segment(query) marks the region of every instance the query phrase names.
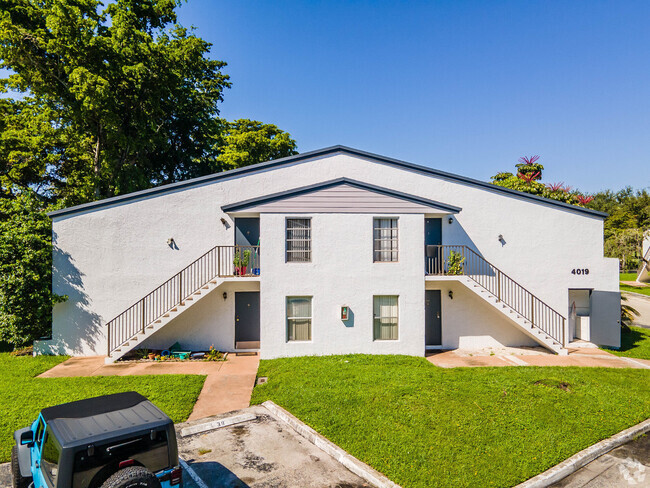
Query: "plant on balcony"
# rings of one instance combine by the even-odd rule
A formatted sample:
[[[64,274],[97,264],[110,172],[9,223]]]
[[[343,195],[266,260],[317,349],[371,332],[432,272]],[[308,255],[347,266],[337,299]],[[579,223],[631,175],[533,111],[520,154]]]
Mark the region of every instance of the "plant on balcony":
[[[447,261],[447,274],[452,275],[462,275],[464,272],[464,264],[465,258],[460,252],[450,251]]]
[[[250,260],[251,250],[244,250],[243,252],[239,249],[237,249],[234,257],[233,262],[235,269],[235,275],[241,276],[246,274],[246,271]]]

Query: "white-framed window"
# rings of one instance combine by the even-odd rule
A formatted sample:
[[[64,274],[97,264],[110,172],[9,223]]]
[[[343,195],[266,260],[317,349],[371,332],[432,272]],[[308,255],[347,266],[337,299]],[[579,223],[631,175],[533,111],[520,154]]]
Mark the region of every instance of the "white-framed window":
[[[286,302],[287,332],[287,341],[311,341],[312,309],[312,296],[295,296],[293,297],[287,297]]]
[[[398,218],[380,218],[378,217],[373,219],[373,258],[374,262],[398,262]]]
[[[373,296],[373,315],[374,329],[373,336],[374,340],[398,340],[398,296]]]
[[[286,218],[286,262],[311,262],[311,218]]]

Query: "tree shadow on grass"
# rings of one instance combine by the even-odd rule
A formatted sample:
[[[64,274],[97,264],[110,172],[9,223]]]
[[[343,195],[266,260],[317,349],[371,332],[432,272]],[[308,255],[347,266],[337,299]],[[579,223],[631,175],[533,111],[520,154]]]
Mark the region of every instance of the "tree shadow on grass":
[[[634,350],[642,346],[645,341],[649,341],[650,339],[649,337],[641,333],[638,329],[633,328],[627,331],[622,331],[621,336],[621,347],[617,351],[621,353]]]

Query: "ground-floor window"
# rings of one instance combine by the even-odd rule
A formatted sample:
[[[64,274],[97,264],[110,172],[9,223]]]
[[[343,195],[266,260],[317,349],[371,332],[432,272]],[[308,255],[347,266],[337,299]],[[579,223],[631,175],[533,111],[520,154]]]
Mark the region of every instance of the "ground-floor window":
[[[287,337],[288,341],[311,341],[312,305],[312,297],[299,296],[301,297],[287,297],[286,313],[287,319]]]
[[[398,296],[374,296],[373,312],[374,322],[374,340],[398,340]]]

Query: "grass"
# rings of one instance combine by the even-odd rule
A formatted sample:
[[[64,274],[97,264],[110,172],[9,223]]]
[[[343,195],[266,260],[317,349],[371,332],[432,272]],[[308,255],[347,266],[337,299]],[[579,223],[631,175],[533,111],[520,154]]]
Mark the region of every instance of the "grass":
[[[650,371],[627,369],[538,367],[468,368],[444,369],[433,366],[426,359],[401,356],[345,356],[287,358],[262,361],[258,375],[268,377],[268,382],[255,387],[252,403],[260,403],[269,399],[286,408],[329,439],[405,488],[422,487],[513,486],[545,470],[590,445],[650,417]]]
[[[650,360],[650,329],[639,327],[631,327],[629,332],[622,331],[621,336],[621,346],[619,350],[605,349],[610,353],[620,356],[642,359],[646,359]]]
[[[635,273],[620,273],[620,277],[619,280],[622,281],[636,281],[637,277],[637,274]]]
[[[9,462],[14,430],[30,425],[42,408],[71,401],[107,394],[134,390],[144,395],[165,412],[176,422],[185,421],[190,414],[202,387],[205,377],[196,375],[124,376],[57,378],[34,378],[39,374],[67,359],[61,356],[13,357],[6,353],[0,353],[0,392],[0,462]]]
[[[650,296],[650,286],[640,287],[630,286],[628,285],[620,284],[620,290],[623,291],[631,292],[645,295]]]

